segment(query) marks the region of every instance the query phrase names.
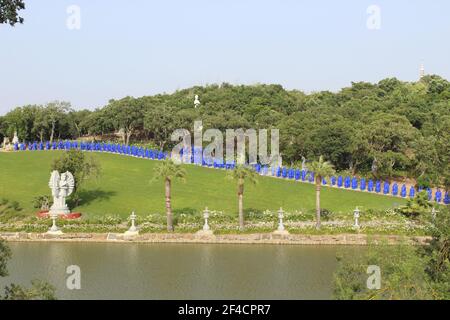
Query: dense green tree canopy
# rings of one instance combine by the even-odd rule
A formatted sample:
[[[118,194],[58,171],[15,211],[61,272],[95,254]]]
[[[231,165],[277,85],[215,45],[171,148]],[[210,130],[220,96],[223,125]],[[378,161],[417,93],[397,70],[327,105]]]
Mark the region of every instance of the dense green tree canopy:
[[[7,23],[13,26],[17,23],[23,23],[24,19],[20,17],[18,11],[25,9],[25,4],[23,0],[0,0],[0,24]]]
[[[280,149],[284,162],[289,165],[299,161],[304,157],[310,160],[322,155],[340,171],[348,170],[355,174],[368,175],[383,179],[395,176],[414,177],[431,184],[448,184],[450,145],[450,83],[437,75],[424,76],[419,82],[403,82],[394,78],[384,79],[377,83],[358,82],[337,92],[322,91],[308,94],[295,90],[286,90],[279,85],[231,85],[226,83],[219,85],[197,86],[172,93],[136,98],[128,97],[118,100],[112,100],[105,106],[92,111],[85,110],[74,111],[67,102],[54,102],[44,106],[23,106],[12,110],[0,119],[0,138],[13,135],[16,130],[21,140],[32,141],[55,139],[77,139],[84,136],[90,139],[146,143],[168,150],[175,144],[170,139],[171,132],[179,127],[193,131],[194,120],[203,120],[203,129],[216,128],[220,130],[244,128],[265,129],[278,128],[280,132]],[[201,103],[197,109],[193,106],[194,95],[199,95]]]

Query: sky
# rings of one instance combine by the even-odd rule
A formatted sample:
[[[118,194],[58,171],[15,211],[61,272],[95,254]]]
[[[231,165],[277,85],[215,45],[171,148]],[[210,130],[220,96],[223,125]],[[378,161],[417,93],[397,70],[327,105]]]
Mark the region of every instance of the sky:
[[[136,97],[174,91],[192,86],[226,82],[238,84],[272,83],[281,84],[287,89],[296,89],[308,92],[326,90],[336,91],[354,81],[377,82],[386,77],[396,77],[404,81],[417,81],[420,63],[424,64],[426,73],[438,74],[450,80],[450,0],[421,1],[417,0],[328,0],[305,1],[297,0],[175,0],[156,1],[142,0],[25,0],[26,10],[20,12],[25,19],[24,25],[0,25],[0,115],[18,106],[29,104],[43,104],[56,100],[70,101],[75,109],[103,107],[112,98],[117,99],[128,95]]]

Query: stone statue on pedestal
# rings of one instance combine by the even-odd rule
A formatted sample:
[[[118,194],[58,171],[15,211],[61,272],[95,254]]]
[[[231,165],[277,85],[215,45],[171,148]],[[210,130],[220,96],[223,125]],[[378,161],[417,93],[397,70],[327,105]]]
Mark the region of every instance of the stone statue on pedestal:
[[[74,191],[75,181],[73,175],[68,171],[60,175],[58,171],[54,170],[51,174],[49,185],[52,191],[53,200],[53,204],[50,209],[49,214],[66,214],[71,213],[66,203],[66,198]]]
[[[9,139],[8,137],[4,137],[2,146],[5,150],[9,145]]]
[[[12,144],[15,145],[13,144],[19,143],[19,139],[17,135],[17,131],[14,131],[14,136],[12,140]]]

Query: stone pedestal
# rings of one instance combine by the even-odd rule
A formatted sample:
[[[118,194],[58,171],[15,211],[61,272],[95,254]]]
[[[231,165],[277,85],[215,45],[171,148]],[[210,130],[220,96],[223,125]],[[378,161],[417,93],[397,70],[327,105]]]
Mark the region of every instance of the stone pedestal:
[[[272,233],[275,235],[289,235],[290,233],[286,230],[277,230]]]
[[[130,237],[131,236],[135,236],[139,235],[139,231],[137,230],[127,230],[124,234],[124,236]]]
[[[56,216],[52,216],[53,222],[52,226],[46,233],[46,234],[53,235],[62,235],[63,233],[56,225]]]
[[[58,216],[57,214],[53,214],[49,216],[52,220],[52,225],[50,229],[48,230],[46,234],[53,235],[62,235],[63,233],[56,225],[56,220]]]
[[[207,237],[210,236],[208,237],[214,236],[214,234],[212,230],[199,230],[199,231],[195,233],[197,234],[195,235],[203,237]]]
[[[137,236],[139,233],[139,231],[135,224],[135,221],[137,217],[133,211],[130,217],[131,222],[131,226],[124,234],[125,237],[130,237]]]
[[[51,235],[61,235],[64,233],[60,230],[52,231],[50,230],[46,232],[46,234]]]
[[[70,213],[70,211],[68,207],[65,203],[61,205],[61,204],[56,203],[51,206],[49,213],[50,215],[52,214],[61,215],[65,215]]]

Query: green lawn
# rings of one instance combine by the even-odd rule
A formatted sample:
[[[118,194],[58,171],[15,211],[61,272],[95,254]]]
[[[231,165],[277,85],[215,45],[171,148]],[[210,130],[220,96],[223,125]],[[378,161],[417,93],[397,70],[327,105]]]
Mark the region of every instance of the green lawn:
[[[82,205],[73,210],[87,214],[118,214],[124,217],[134,210],[139,215],[164,212],[164,189],[162,181],[150,182],[156,161],[111,154],[92,153],[99,161],[102,167],[102,174],[99,180],[86,183],[82,191]],[[33,152],[0,153],[0,197],[19,202],[25,212],[32,214],[37,210],[32,208],[32,199],[36,196],[50,194],[49,183],[51,160],[60,155],[62,151],[37,151]],[[236,185],[225,178],[226,171],[187,165],[187,183],[175,182],[173,186],[173,209],[191,208],[200,210],[207,206],[211,209],[233,214],[237,212]],[[245,185],[244,203],[245,209],[264,210],[275,210],[282,206],[286,211],[314,209],[315,197],[314,185],[266,177],[261,177],[257,186]],[[379,195],[324,187],[322,193],[322,207],[335,212],[351,212],[357,205],[364,208],[385,209],[404,203],[403,199]]]

